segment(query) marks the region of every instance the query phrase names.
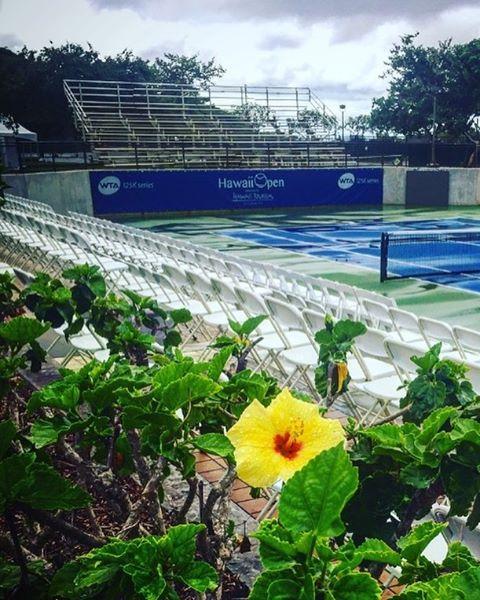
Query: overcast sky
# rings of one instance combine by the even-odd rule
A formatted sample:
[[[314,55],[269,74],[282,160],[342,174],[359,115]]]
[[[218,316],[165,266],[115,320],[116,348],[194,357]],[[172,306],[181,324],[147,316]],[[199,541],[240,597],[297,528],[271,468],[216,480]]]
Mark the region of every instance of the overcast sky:
[[[204,59],[215,57],[227,70],[221,83],[234,84],[309,86],[337,113],[339,103],[346,103],[348,115],[369,111],[372,97],[382,95],[386,83],[380,78],[389,49],[401,34],[420,31],[422,43],[434,44],[439,40],[451,37],[456,41],[467,41],[480,35],[480,0],[0,0],[0,45],[17,48],[25,44],[30,48],[38,48],[51,42],[58,44],[66,41],[82,43],[89,41],[102,53],[116,53],[127,47],[145,58],[152,58],[168,51],[189,54],[197,53]]]

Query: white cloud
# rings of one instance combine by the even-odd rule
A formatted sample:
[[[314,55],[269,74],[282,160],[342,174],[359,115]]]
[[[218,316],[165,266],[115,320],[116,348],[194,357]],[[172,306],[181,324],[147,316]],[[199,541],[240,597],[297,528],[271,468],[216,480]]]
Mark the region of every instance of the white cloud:
[[[480,35],[480,8],[477,0],[405,0],[401,3],[382,0],[229,0],[99,0],[4,0],[0,5],[0,41],[14,48],[21,42],[32,48],[38,48],[52,41],[56,44],[68,41],[82,43],[90,42],[103,54],[113,54],[127,48],[149,59],[168,51],[200,55],[204,60],[213,57],[228,70],[221,83],[238,84],[309,86],[337,112],[339,103],[346,103],[349,114],[368,111],[372,96],[382,94],[386,84],[380,77],[390,48],[400,35],[420,30],[422,43],[435,43],[450,36],[456,41],[464,41]]]

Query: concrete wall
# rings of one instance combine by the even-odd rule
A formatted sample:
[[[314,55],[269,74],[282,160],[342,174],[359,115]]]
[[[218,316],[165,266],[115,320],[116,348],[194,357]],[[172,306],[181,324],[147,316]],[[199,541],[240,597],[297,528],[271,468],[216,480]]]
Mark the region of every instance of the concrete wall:
[[[450,168],[446,169],[441,169],[448,171],[450,175],[449,180],[449,206],[469,206],[480,205],[480,169],[468,168]],[[405,206],[406,194],[406,180],[408,171],[423,170],[430,170],[423,168],[393,167],[384,167],[384,190],[383,201],[384,205],[396,205]]]
[[[407,167],[384,167],[383,172],[383,205],[399,205],[404,206],[406,198],[406,177]]]
[[[93,209],[88,171],[61,171],[53,172],[10,174],[4,175],[4,179],[11,188],[6,191],[49,204],[56,212],[65,213],[71,210],[82,214],[93,215]]]
[[[62,171],[58,172],[4,174],[5,181],[11,186],[12,193],[47,203],[60,213],[65,213],[70,210],[84,214],[93,215],[93,208],[88,171]],[[450,177],[449,190],[449,206],[480,206],[480,169],[449,168]],[[385,206],[405,206],[406,194],[406,172],[419,169],[404,167],[384,167],[384,181],[383,202]],[[135,212],[134,206],[131,212]]]

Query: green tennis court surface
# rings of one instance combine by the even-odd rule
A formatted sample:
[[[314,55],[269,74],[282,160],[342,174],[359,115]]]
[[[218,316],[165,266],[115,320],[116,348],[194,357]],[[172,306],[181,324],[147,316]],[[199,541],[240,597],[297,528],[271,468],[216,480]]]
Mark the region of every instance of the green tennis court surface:
[[[442,272],[430,276],[426,273],[415,279],[390,280],[383,283],[379,282],[379,238],[382,231],[444,231],[480,229],[480,208],[468,207],[439,211],[388,209],[381,211],[326,212],[318,210],[314,212],[275,212],[225,216],[203,216],[130,220],[129,224],[137,227],[153,229],[176,237],[187,237],[190,241],[249,259],[270,262],[301,273],[320,276],[382,293],[395,298],[399,306],[417,314],[444,320],[448,322],[480,329],[480,275]],[[465,252],[457,245],[453,251],[437,246],[437,253],[443,252],[441,259],[444,272]],[[396,263],[397,269],[407,275],[413,259],[410,255],[405,264],[405,257]],[[470,260],[480,260],[480,246],[469,245]],[[418,247],[416,261],[420,260],[424,250]]]

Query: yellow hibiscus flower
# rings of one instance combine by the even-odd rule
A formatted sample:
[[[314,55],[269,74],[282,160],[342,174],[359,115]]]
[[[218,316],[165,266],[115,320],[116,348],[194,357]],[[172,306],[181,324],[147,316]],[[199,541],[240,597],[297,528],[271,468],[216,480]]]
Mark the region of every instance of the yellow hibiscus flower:
[[[284,389],[267,408],[255,400],[247,407],[236,424],[226,434],[234,446],[238,476],[252,487],[267,487],[279,480],[286,481],[314,457],[324,450],[337,445],[344,440],[344,431],[339,421],[323,418],[319,413],[318,406],[294,398],[288,389]]]

